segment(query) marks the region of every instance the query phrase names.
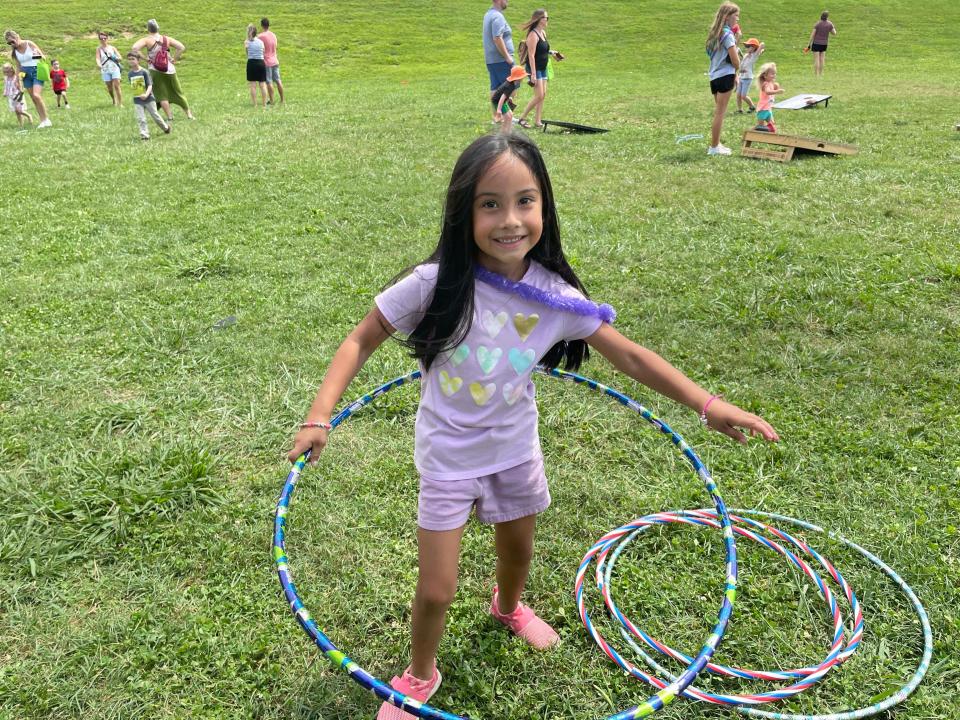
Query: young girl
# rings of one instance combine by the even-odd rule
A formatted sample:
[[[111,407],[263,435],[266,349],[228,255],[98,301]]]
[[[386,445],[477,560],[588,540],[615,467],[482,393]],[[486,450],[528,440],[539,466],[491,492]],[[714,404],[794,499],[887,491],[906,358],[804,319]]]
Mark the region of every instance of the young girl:
[[[66,93],[69,88],[70,82],[66,72],[61,69],[58,59],[51,62],[50,78],[51,76],[52,87],[57,99],[57,107],[61,108],[61,97],[66,109],[70,109],[70,105]]]
[[[548,649],[558,641],[557,633],[520,600],[530,568],[537,515],[551,505],[538,435],[535,390],[530,378],[536,364],[575,369],[588,357],[588,345],[608,358],[618,369],[659,392],[695,410],[709,426],[743,443],[747,440],[740,427],[774,442],[779,437],[769,423],[702,389],[659,356],[629,340],[611,326],[612,308],[592,303],[563,253],[551,184],[541,155],[533,142],[517,133],[497,133],[476,139],[456,162],[447,193],[439,242],[432,254],[403,278],[376,296],[374,307],[339,347],[289,455],[291,462],[308,449],[314,462],[327,443],[330,416],[348,385],[374,351],[389,337],[401,332],[423,371],[415,437],[415,463],[421,477],[418,512],[419,575],[412,610],[412,662],[391,686],[422,702],[434,694],[441,682],[435,657],[457,584],[459,550],[465,525],[474,506],[480,522],[494,524],[497,561],[489,614],[536,649]],[[409,720],[409,715],[384,702],[377,720]]]
[[[707,155],[732,155],[732,150],[720,142],[723,122],[731,95],[736,85],[736,74],[739,68],[740,59],[736,44],[736,36],[732,29],[738,25],[739,17],[739,7],[733,3],[725,2],[718,8],[707,37],[705,48],[710,61],[709,74],[711,91],[715,102],[714,114],[711,129],[711,140],[707,151]]]
[[[760,99],[757,106],[757,116],[758,124],[755,129],[775,133],[776,129],[773,120],[772,108],[776,95],[785,91],[776,81],[777,69],[776,64],[771,62],[761,66],[758,78],[758,82],[760,89]]]
[[[8,104],[10,111],[15,113],[20,128],[22,129],[25,118],[28,123],[32,124],[32,117],[26,109],[25,103],[23,101],[23,88],[19,76],[16,72],[15,68],[9,63],[4,63],[2,69],[4,80],[4,85],[3,94],[8,100]]]
[[[744,44],[747,50],[741,59],[738,76],[737,99],[737,113],[743,113],[742,104],[746,102],[751,113],[756,109],[749,96],[749,91],[753,81],[753,68],[758,57],[763,53],[765,48],[764,44],[755,38],[750,38]]]

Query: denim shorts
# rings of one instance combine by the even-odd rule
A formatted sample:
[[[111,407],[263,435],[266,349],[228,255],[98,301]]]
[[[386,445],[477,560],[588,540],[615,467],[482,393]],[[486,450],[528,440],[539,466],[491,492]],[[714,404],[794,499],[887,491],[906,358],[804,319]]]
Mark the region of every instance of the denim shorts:
[[[101,77],[103,82],[109,82],[113,80],[121,80],[121,75],[120,70],[112,62],[101,68]]]
[[[546,70],[542,70],[538,69],[536,73],[536,80],[548,80],[548,73]]]
[[[29,66],[25,67],[22,67],[23,76],[22,83],[24,89],[28,89],[36,85],[43,87],[44,81],[38,78],[38,71],[36,66]]]
[[[753,81],[753,77],[749,77],[745,78],[740,78],[738,88],[738,93],[740,96],[744,96],[748,95],[750,89]]]
[[[421,475],[418,509],[418,524],[423,529],[437,531],[451,530],[464,526],[475,506],[478,520],[487,524],[506,522],[542,512],[548,508],[551,502],[542,455],[538,454],[535,458],[514,467],[492,474],[479,477],[457,480],[434,480]]]
[[[277,83],[281,83],[280,70],[279,64],[272,66],[266,66],[266,81],[268,84]]]

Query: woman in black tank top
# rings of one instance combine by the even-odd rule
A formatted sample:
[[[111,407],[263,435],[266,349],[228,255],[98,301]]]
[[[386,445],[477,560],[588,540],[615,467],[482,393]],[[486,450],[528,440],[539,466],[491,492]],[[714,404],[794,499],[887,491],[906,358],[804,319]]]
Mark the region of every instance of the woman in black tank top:
[[[520,59],[530,74],[530,84],[534,86],[534,96],[524,110],[518,122],[523,127],[530,127],[527,117],[531,111],[535,111],[535,127],[542,127],[542,111],[547,89],[547,65],[550,55],[558,61],[563,59],[563,54],[551,50],[546,34],[549,17],[545,9],[534,10],[531,20],[522,26],[527,33],[519,52]]]

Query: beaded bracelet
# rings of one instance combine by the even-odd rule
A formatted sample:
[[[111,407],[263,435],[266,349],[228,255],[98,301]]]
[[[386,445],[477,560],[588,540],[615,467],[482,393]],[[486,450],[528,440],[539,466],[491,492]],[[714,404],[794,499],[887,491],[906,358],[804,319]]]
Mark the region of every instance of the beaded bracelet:
[[[300,429],[315,428],[319,428],[327,430],[332,430],[333,426],[329,423],[323,422],[305,422],[300,425]]]
[[[707,414],[707,410],[712,402],[715,400],[723,398],[723,395],[712,395],[706,402],[701,413],[699,417],[700,422],[705,426],[708,424]]]

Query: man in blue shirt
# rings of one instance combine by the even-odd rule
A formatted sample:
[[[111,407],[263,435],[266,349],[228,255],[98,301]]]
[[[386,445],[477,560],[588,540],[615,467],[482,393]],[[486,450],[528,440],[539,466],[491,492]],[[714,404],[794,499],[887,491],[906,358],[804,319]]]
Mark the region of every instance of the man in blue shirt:
[[[483,24],[483,45],[486,64],[490,79],[490,90],[492,91],[505,82],[514,64],[514,46],[512,36],[512,31],[503,14],[508,4],[508,0],[492,0],[492,5],[484,15]]]

